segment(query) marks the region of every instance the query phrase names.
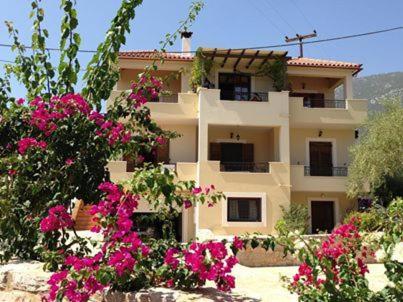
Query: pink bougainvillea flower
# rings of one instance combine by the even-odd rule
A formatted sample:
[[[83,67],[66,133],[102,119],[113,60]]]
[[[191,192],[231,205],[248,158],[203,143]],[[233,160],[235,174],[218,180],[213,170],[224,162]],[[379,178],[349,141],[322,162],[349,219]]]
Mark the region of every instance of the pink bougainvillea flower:
[[[185,209],[187,209],[191,207],[192,207],[192,202],[189,200],[185,200],[183,204],[184,204]]]
[[[28,149],[38,147],[36,148],[44,149],[48,146],[47,145],[45,141],[38,141],[34,138],[28,138],[23,138],[19,141],[18,142],[18,152],[22,155],[24,155],[27,151]]]
[[[21,105],[25,103],[25,99],[21,98],[20,98],[16,100],[16,103],[19,105]]]
[[[196,187],[192,189],[192,194],[197,195],[195,194],[200,194],[202,192],[202,188],[200,187]]]
[[[73,164],[74,162],[74,160],[70,158],[68,158],[67,160],[66,158],[65,164],[69,166]]]
[[[49,215],[43,219],[40,223],[40,228],[41,232],[48,232],[58,230],[64,228],[71,228],[74,224],[74,222],[64,206],[60,205],[56,206],[49,209]]]
[[[9,169],[7,173],[8,173],[9,176],[13,176],[16,175],[17,171],[13,169]]]
[[[162,137],[160,137],[160,136],[156,138],[156,142],[161,145],[165,145],[166,143],[166,139]]]
[[[236,235],[233,240],[233,246],[237,249],[239,250],[243,249],[244,245],[243,241],[238,237]]]

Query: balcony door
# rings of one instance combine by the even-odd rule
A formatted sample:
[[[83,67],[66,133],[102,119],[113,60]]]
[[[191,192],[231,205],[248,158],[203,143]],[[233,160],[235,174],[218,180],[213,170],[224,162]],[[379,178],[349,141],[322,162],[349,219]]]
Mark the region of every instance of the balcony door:
[[[320,231],[325,231],[329,233],[333,230],[334,226],[335,209],[334,205],[334,201],[325,201],[321,200],[317,201],[313,200],[311,202],[311,219],[312,233],[316,234]]]
[[[254,156],[254,145],[245,143],[210,143],[210,160],[220,160],[221,164],[225,171],[248,171],[253,168]]]
[[[309,144],[310,171],[310,176],[332,176],[333,166],[332,142],[315,141],[311,141]]]
[[[250,99],[251,91],[251,77],[250,75],[230,73],[219,73],[219,88],[221,91],[221,100],[229,100],[246,101]]]

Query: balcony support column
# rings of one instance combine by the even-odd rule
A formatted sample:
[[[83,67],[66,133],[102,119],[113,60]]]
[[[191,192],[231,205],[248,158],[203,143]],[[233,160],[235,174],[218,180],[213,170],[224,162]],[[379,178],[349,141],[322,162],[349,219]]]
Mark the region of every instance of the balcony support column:
[[[343,81],[344,87],[344,97],[346,100],[351,99],[353,99],[353,79],[352,75],[349,75],[345,77]]]
[[[290,139],[289,128],[288,124],[285,126],[281,126],[279,130],[279,156],[280,162],[285,163],[290,163],[290,142],[289,144]]]

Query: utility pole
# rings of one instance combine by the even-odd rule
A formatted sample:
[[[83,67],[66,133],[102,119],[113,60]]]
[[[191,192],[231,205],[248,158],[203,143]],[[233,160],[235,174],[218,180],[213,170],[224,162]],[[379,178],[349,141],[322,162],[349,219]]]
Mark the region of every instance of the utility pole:
[[[317,37],[317,33],[316,30],[313,30],[313,33],[302,35],[296,34],[296,36],[291,38],[290,39],[287,35],[285,38],[285,42],[288,43],[292,42],[299,41],[300,54],[299,58],[303,57],[303,40],[311,38]]]

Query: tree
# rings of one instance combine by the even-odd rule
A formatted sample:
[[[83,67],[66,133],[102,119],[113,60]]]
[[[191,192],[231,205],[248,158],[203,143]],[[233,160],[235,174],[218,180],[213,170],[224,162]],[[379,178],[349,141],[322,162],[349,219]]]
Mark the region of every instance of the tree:
[[[366,194],[365,189],[369,184],[371,194],[380,201],[386,201],[391,200],[398,195],[402,196],[403,180],[403,108],[400,100],[396,100],[384,101],[385,110],[380,112],[373,113],[363,125],[360,140],[350,149],[352,160],[349,170],[348,191],[348,195],[352,197],[362,194]]]
[[[76,92],[80,66],[77,56],[81,40],[76,30],[78,23],[74,0],[60,0],[63,15],[61,23],[60,58],[57,68],[52,65],[46,43],[48,32],[43,25],[45,14],[40,5],[40,0],[32,0],[30,17],[33,21],[33,31],[29,53],[19,39],[19,34],[10,21],[5,23],[14,42],[12,48],[16,53],[15,64],[6,65],[4,75],[0,80],[0,261],[6,261],[15,256],[25,259],[41,259],[42,250],[54,248],[60,239],[56,236],[43,236],[38,232],[39,223],[49,208],[59,205],[67,207],[73,198],[83,199],[88,203],[98,202],[103,193],[98,189],[100,183],[109,181],[109,174],[106,164],[112,158],[128,154],[135,156],[150,151],[174,135],[163,130],[150,118],[150,110],[142,105],[153,96],[159,95],[161,82],[146,72],[137,80],[137,85],[133,85],[131,92],[120,95],[106,113],[101,112],[101,102],[107,99],[120,76],[116,68],[119,50],[130,28],[130,22],[135,16],[135,8],[143,2],[139,0],[123,0],[121,5],[106,35],[105,41],[100,44],[84,75],[85,84],[81,95]],[[202,6],[201,2],[194,2],[188,17],[173,35],[168,35],[162,46],[171,45],[179,32],[191,24]],[[27,99],[16,99],[11,95],[12,91],[9,79],[13,76],[26,87]],[[63,234],[62,242],[66,242],[68,234]]]

